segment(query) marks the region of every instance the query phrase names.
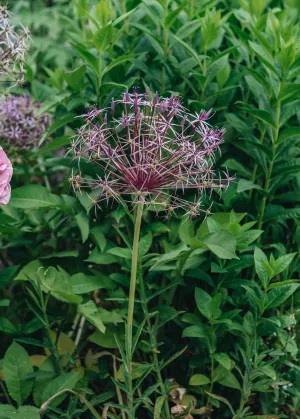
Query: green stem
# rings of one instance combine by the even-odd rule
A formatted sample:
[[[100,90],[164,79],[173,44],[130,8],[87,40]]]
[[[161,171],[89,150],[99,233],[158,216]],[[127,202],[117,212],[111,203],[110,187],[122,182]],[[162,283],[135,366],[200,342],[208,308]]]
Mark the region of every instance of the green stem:
[[[214,332],[215,334],[213,324],[211,324],[210,327],[211,345],[210,351],[211,363],[211,375],[210,373],[211,379],[210,390],[210,394],[213,392],[214,380],[214,360],[213,355],[215,351]],[[207,406],[209,406],[211,398],[211,397],[209,394],[207,402]]]
[[[97,104],[99,109],[100,104],[100,100],[101,94],[100,95],[101,90],[102,80],[102,53],[103,52],[99,51],[98,56],[98,68],[97,85]]]
[[[163,31],[163,41],[164,57],[164,61],[162,71],[162,93],[164,94],[166,90],[166,67],[168,52],[168,38],[169,40],[168,28],[164,26]],[[165,0],[164,8],[165,14],[166,17],[168,13],[168,7],[169,5],[168,0]]]
[[[144,282],[142,274],[139,276],[140,290],[142,305],[144,313],[147,318],[146,324],[147,324],[148,333],[149,333],[152,352],[153,362],[154,362],[155,370],[162,395],[166,397],[166,399],[164,403],[164,407],[166,418],[171,419],[167,396],[163,380],[161,373],[160,366],[157,354],[157,346],[156,333],[151,324],[151,321],[149,317],[149,312],[148,308]]]
[[[252,176],[251,175],[251,180],[254,184],[255,181],[258,168],[258,164],[256,163],[255,162],[253,169]],[[260,144],[263,144],[264,140],[265,133],[265,129],[264,128],[261,132],[260,140]],[[252,188],[249,192],[249,198],[251,199],[253,191],[253,189]]]
[[[132,375],[132,361],[133,353],[132,355],[133,335],[132,337],[134,307],[135,299],[135,293],[137,276],[138,256],[139,246],[139,242],[141,223],[143,211],[143,204],[138,202],[137,207],[137,211],[135,221],[134,236],[132,252],[132,258],[131,275],[129,295],[128,311],[127,324],[127,332],[126,336],[127,340],[127,357],[129,380],[129,390],[128,397],[129,407],[133,412]],[[134,419],[134,415],[130,416],[130,419]]]
[[[274,164],[275,162],[276,155],[277,143],[280,127],[280,109],[281,103],[282,102],[278,101],[276,107],[276,129],[274,130],[274,134],[272,140],[272,158],[269,165],[268,171],[266,176],[265,187],[264,186],[265,195],[262,200],[260,208],[259,215],[258,229],[261,229],[263,221],[265,210],[267,199],[269,192],[270,183]]]
[[[50,323],[47,314],[47,307],[50,296],[50,293],[47,294],[45,299],[44,299],[42,291],[41,290],[40,301],[41,305],[43,314],[44,321],[46,325],[46,328],[49,340],[49,344],[51,345],[51,350],[56,360],[56,364],[60,373],[64,372],[59,359],[60,356],[54,342],[52,340]]]
[[[47,175],[46,174],[46,170],[43,157],[41,156],[39,157],[38,158],[38,163],[42,173],[43,173],[44,180],[48,191],[51,192],[51,188],[49,180]]]

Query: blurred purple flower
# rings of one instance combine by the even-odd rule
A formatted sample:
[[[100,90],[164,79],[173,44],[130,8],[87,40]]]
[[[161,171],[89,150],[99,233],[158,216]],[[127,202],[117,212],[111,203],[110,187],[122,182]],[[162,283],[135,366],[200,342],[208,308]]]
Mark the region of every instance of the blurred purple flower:
[[[79,160],[86,158],[104,173],[95,180],[82,178],[80,174],[69,178],[75,190],[79,191],[84,187],[91,187],[94,191],[92,202],[96,205],[103,200],[115,199],[120,202],[141,202],[147,205],[156,205],[170,213],[181,207],[191,216],[199,215],[202,195],[208,190],[227,188],[232,179],[226,172],[221,176],[214,173],[215,156],[223,142],[224,129],[213,128],[207,123],[212,111],[203,111],[193,116],[182,106],[180,97],[173,95],[169,98],[162,98],[156,94],[151,102],[147,94],[125,93],[120,101],[112,100],[111,106],[105,109],[89,109],[83,117],[86,123],[79,130],[73,141],[72,150]],[[194,202],[190,202],[181,197],[186,189],[192,189],[196,191]],[[120,118],[113,117],[118,113]],[[203,212],[209,213],[209,209]]]
[[[31,100],[28,96],[9,96],[0,103],[0,138],[7,141],[11,145],[23,148],[33,148],[38,145],[38,143],[42,135],[49,125],[50,119],[48,115],[43,113],[39,115],[40,104]]]

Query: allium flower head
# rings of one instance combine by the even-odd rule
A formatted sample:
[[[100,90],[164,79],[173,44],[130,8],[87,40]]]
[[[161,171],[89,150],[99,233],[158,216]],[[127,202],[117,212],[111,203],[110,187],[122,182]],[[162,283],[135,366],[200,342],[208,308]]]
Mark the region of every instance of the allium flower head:
[[[25,72],[24,67],[25,59],[25,55],[28,49],[28,46],[26,42],[30,36],[29,31],[23,27],[18,33],[10,23],[11,16],[6,6],[0,6],[0,77],[4,79],[8,86],[11,87],[23,82]]]
[[[33,148],[39,141],[42,135],[49,125],[50,120],[48,114],[39,114],[40,104],[31,100],[29,96],[9,96],[0,103],[0,138],[7,141],[9,144],[23,148]]]
[[[93,164],[99,167],[99,175],[97,180],[82,179],[80,174],[69,178],[75,190],[79,191],[86,186],[95,190],[93,204],[97,204],[103,200],[114,199],[118,201],[137,202],[162,208],[171,213],[181,207],[191,216],[199,215],[202,194],[206,191],[226,188],[232,179],[225,173],[221,176],[214,173],[215,154],[220,151],[220,146],[223,142],[224,129],[213,128],[207,123],[212,111],[202,111],[198,114],[191,114],[182,106],[180,97],[173,95],[169,98],[159,97],[157,93],[151,101],[148,93],[142,94],[135,92],[133,94],[125,93],[120,100],[112,100],[110,107],[105,109],[89,109],[83,117],[86,122],[78,131],[73,141],[72,150],[79,160],[79,168],[81,158],[87,159]],[[186,189],[195,190],[195,202],[186,201],[182,196]]]

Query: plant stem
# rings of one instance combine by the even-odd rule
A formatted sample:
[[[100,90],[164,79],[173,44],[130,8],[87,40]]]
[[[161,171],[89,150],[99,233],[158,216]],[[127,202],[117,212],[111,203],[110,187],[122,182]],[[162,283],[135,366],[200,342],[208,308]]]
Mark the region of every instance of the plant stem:
[[[252,182],[255,183],[255,180],[258,168],[258,164],[256,162],[254,165],[252,174],[251,179]],[[260,140],[260,144],[263,144],[264,140],[265,133],[265,129],[264,128],[261,132]],[[253,189],[250,189],[249,194],[249,198],[251,199],[253,191]]]
[[[97,84],[97,101],[98,109],[100,106],[100,99],[101,95],[100,90],[101,92],[102,78],[102,51],[99,51],[98,54],[98,67]]]
[[[158,381],[162,395],[166,397],[166,399],[164,403],[164,407],[166,418],[169,419],[171,418],[170,411],[168,403],[167,396],[164,384],[161,373],[160,368],[159,362],[157,354],[157,346],[156,333],[151,324],[151,319],[150,321],[145,289],[144,282],[142,274],[139,276],[140,290],[142,305],[144,313],[147,318],[146,325],[147,323],[148,334],[149,332],[153,360]]]
[[[169,31],[168,27],[164,26],[163,29],[163,41],[164,59],[162,71],[162,93],[164,94],[166,91],[166,66],[168,54],[168,42],[169,36],[168,31]],[[168,12],[169,3],[168,0],[165,0],[164,7],[165,16],[167,16]]]
[[[265,187],[264,186],[265,195],[262,200],[259,215],[258,229],[261,229],[263,221],[265,210],[267,199],[269,193],[269,189],[271,178],[276,156],[277,143],[280,127],[280,109],[281,103],[282,102],[278,101],[276,107],[276,129],[274,130],[274,134],[272,140],[272,159],[270,162],[267,174],[266,176]]]
[[[132,252],[132,258],[131,275],[129,295],[128,311],[127,324],[127,331],[126,335],[127,343],[127,357],[129,380],[129,385],[128,400],[130,409],[133,410],[132,378],[132,359],[133,355],[132,350],[133,338],[132,334],[133,324],[133,319],[135,298],[135,294],[137,275],[138,258],[139,246],[139,242],[141,223],[143,211],[143,204],[138,202],[137,206],[137,210],[135,220],[134,236]],[[134,414],[129,418],[134,419]]]

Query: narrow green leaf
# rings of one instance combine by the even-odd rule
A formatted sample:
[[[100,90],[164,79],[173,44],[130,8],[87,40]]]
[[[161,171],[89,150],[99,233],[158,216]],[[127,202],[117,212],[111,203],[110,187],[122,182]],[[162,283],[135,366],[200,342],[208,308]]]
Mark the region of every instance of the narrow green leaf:
[[[66,125],[74,120],[75,115],[71,113],[72,114],[68,114],[57,120],[52,123],[49,128],[45,131],[40,140],[39,145],[39,146],[54,132],[58,129]]]

